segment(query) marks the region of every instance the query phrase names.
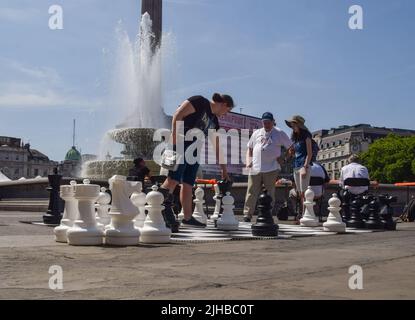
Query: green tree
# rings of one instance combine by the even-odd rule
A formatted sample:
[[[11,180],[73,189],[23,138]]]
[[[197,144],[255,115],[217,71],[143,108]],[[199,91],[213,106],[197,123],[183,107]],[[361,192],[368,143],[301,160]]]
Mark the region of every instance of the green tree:
[[[386,137],[378,140],[369,146],[368,151],[361,154],[363,164],[368,168],[371,178],[383,183],[411,182],[415,181],[415,136],[407,137],[402,137],[392,134],[391,134]]]

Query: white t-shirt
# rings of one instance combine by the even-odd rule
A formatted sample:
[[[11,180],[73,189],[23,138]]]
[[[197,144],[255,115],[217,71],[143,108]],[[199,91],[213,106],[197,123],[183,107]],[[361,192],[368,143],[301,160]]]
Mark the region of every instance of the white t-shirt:
[[[281,167],[277,160],[281,155],[281,147],[283,146],[288,149],[292,144],[291,140],[285,132],[278,128],[273,128],[270,132],[266,132],[264,128],[254,131],[248,144],[248,148],[253,149],[253,165],[251,174],[264,173],[271,172],[277,170],[281,170]]]
[[[357,195],[361,194],[365,192],[370,188],[366,187],[354,187],[348,186],[344,187],[344,181],[348,179],[349,178],[364,178],[369,179],[369,175],[368,170],[367,168],[357,163],[350,163],[342,168],[341,172],[340,181],[340,185],[351,192],[352,194]]]
[[[312,166],[311,167],[311,177],[326,178],[326,175],[321,165],[315,162],[314,162]],[[323,194],[323,186],[311,186],[311,189],[314,191],[315,197],[321,197]]]

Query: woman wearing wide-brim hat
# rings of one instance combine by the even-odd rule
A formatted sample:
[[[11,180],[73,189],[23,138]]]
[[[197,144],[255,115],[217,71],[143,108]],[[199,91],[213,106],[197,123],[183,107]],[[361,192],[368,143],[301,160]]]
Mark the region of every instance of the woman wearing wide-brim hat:
[[[312,164],[313,153],[312,146],[312,135],[305,125],[305,120],[302,116],[296,115],[289,120],[285,121],[288,127],[289,127],[293,130],[291,138],[293,142],[293,145],[290,149],[290,154],[294,156],[294,170],[293,174],[297,190],[301,195],[301,215],[303,211],[304,195],[310,183],[311,171],[310,165]]]

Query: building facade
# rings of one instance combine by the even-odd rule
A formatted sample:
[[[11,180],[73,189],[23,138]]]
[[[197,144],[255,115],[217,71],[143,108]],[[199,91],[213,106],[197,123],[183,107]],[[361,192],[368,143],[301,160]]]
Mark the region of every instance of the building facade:
[[[373,127],[368,124],[360,124],[352,126],[342,126],[328,130],[320,130],[313,133],[313,137],[320,147],[317,159],[325,168],[332,179],[339,179],[342,166],[347,165],[348,158],[353,154],[358,154],[367,151],[369,147],[369,145],[378,139],[383,138],[390,134],[395,134],[401,136],[408,136],[415,135],[415,131],[402,129],[378,127]]]
[[[47,177],[48,175],[53,173],[53,168],[57,167],[58,163],[49,159],[46,155],[35,149],[31,148],[30,144],[24,144],[20,138],[0,136],[0,171],[10,179],[15,180],[22,177],[26,178]]]

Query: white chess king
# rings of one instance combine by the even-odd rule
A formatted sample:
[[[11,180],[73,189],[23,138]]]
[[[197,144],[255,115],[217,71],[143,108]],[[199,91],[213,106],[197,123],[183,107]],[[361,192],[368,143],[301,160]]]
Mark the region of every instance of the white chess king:
[[[300,221],[301,226],[306,227],[315,227],[319,226],[319,222],[314,212],[314,204],[315,206],[314,197],[315,195],[311,187],[308,187],[308,188],[305,193],[305,200],[304,205],[305,209],[303,217]]]
[[[341,213],[340,215],[341,207],[341,201],[338,197],[337,194],[333,194],[331,199],[328,201],[329,205],[328,209],[330,212],[327,220],[328,221],[323,224],[324,230],[324,231],[333,232],[345,233],[346,231],[346,225],[342,220]]]

